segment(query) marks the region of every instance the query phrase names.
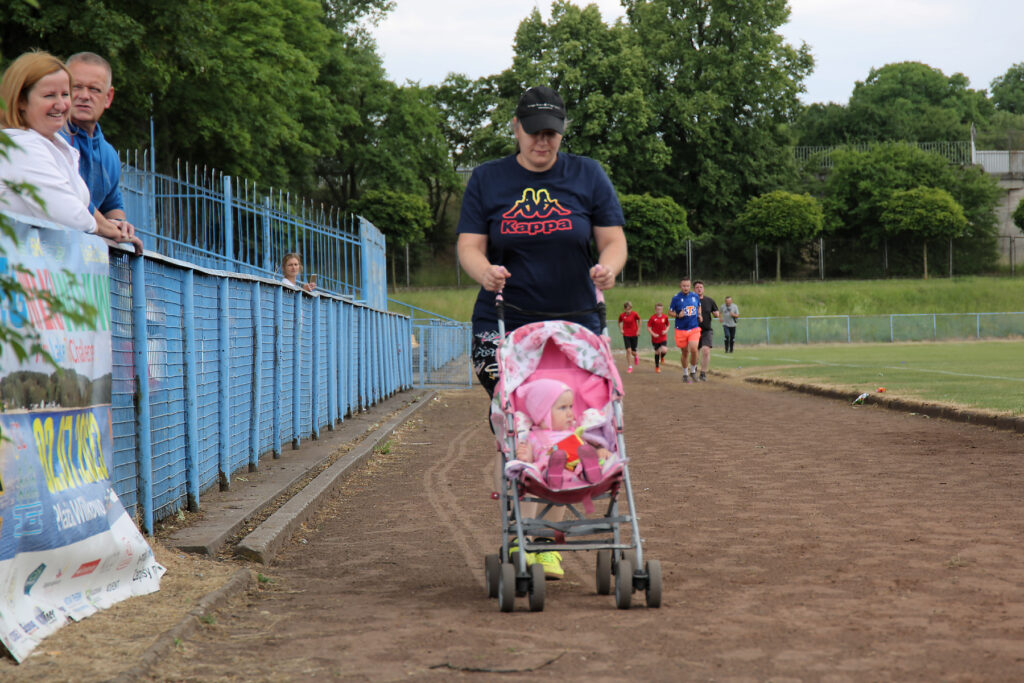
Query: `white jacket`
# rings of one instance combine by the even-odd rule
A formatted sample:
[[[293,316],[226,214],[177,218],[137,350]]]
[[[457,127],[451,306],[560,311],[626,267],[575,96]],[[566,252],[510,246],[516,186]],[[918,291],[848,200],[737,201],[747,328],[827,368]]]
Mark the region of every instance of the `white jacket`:
[[[96,220],[89,210],[89,190],[78,172],[79,152],[58,134],[53,142],[33,130],[3,129],[15,145],[6,149],[7,159],[0,157],[0,208],[16,213],[49,220],[67,227],[91,233],[96,231]],[[46,209],[26,194],[14,193],[6,183],[28,183],[34,188]]]

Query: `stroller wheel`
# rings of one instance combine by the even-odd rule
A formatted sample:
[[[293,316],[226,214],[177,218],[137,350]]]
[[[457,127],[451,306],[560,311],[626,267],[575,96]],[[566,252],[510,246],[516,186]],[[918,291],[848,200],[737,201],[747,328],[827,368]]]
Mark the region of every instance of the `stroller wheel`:
[[[596,592],[601,595],[607,595],[611,592],[612,558],[612,551],[606,549],[597,551],[596,568]]]
[[[501,567],[500,556],[496,554],[485,555],[485,574],[487,594],[489,598],[497,598],[499,593],[499,582]]]
[[[628,560],[621,560],[617,568],[615,586],[615,596],[616,606],[620,609],[629,609],[631,601],[633,587],[632,582],[632,575],[633,571],[632,566]]]
[[[622,556],[620,562],[624,560],[625,561],[629,562],[630,566],[636,568],[638,567],[637,558],[637,554],[635,549],[631,549],[622,551]]]
[[[544,567],[539,563],[531,565],[530,570],[531,579],[528,596],[529,608],[531,612],[538,612],[543,611],[546,591]]]
[[[657,608],[661,606],[662,580],[662,574],[659,560],[649,560],[646,564],[647,574],[646,603],[649,608]]]
[[[514,565],[510,563],[502,563],[500,568],[498,590],[498,602],[500,611],[505,612],[509,612],[513,611],[516,586],[516,573]]]

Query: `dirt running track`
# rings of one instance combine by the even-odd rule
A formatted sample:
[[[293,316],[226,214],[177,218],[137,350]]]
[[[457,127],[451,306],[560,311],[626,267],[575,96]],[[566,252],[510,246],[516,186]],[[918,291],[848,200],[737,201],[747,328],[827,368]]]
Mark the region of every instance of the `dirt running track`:
[[[515,614],[502,614],[484,592],[483,556],[499,544],[496,504],[488,498],[495,445],[485,424],[483,391],[443,392],[399,433],[390,452],[366,464],[274,564],[262,571],[273,580],[234,601],[154,672],[153,680],[425,680],[501,678],[583,680],[804,681],[1018,681],[1024,679],[1024,444],[1020,435],[754,386],[715,376],[706,384],[683,386],[676,370],[658,375],[647,365],[626,379],[627,446],[648,554],[664,564],[664,605],[648,610],[637,593],[631,611],[616,610],[613,597],[595,595],[593,554],[567,555],[567,580],[549,584],[545,611],[529,614],[525,599],[517,599]]]

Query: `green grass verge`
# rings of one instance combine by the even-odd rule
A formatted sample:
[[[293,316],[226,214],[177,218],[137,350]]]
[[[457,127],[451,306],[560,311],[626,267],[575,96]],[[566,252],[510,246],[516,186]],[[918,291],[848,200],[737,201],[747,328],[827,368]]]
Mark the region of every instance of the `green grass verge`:
[[[1021,341],[943,342],[769,346],[743,347],[739,341],[734,354],[722,354],[719,348],[714,350],[712,366],[725,370],[742,370],[742,374],[781,378],[849,388],[851,396],[885,387],[888,394],[1020,415],[1024,414],[1024,365],[1021,361]]]
[[[706,293],[721,305],[726,295],[732,296],[744,317],[831,315],[872,315],[894,313],[1020,312],[1024,307],[1024,278],[966,277],[953,279],[849,281],[816,281],[755,284],[706,281]],[[393,298],[458,320],[469,321],[479,287],[467,285],[461,288],[393,290],[389,295]],[[622,310],[623,302],[628,299],[644,319],[651,314],[655,303],[660,302],[667,306],[678,289],[678,280],[655,284],[617,286],[606,293],[610,317],[614,321]],[[399,312],[409,312],[400,307],[392,308]]]

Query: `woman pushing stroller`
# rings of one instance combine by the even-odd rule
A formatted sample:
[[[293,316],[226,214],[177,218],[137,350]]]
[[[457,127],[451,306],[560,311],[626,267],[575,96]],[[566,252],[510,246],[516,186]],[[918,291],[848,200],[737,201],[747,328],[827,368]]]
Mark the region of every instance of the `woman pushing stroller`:
[[[499,339],[495,294],[503,291],[508,301],[515,301],[519,311],[509,311],[504,320],[508,332],[528,323],[553,318],[531,312],[593,311],[597,305],[595,289],[610,289],[626,261],[627,248],[622,210],[612,183],[600,165],[592,159],[559,151],[567,121],[564,100],[551,88],[540,86],[527,89],[519,99],[511,125],[516,144],[514,154],[477,166],[467,184],[459,220],[457,250],[461,266],[481,287],[473,311],[472,363],[482,385],[492,398],[498,379],[496,356]],[[601,335],[601,323],[597,312],[564,317]],[[562,575],[559,553],[537,553],[551,578]],[[591,254],[591,243],[596,247],[597,264]]]

